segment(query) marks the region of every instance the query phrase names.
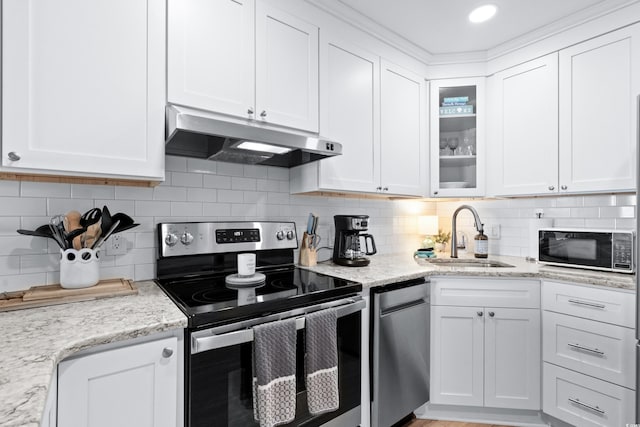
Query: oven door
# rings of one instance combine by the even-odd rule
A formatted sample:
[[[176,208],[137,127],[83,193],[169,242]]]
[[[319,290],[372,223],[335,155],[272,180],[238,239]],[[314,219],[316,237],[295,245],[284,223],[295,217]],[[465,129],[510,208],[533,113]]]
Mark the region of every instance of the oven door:
[[[250,327],[260,323],[291,317],[303,318],[304,314],[315,310],[336,306],[338,316],[337,325],[337,337],[340,405],[336,411],[315,416],[308,413],[304,372],[304,321],[298,322],[296,368],[297,396],[295,420],[286,426],[356,426],[360,424],[361,373],[361,311],[365,304],[363,299],[351,299],[317,305],[266,317],[259,320],[228,325],[208,330],[192,332],[190,336],[191,354],[186,364],[186,425],[190,427],[218,426],[225,427],[260,426],[254,419],[252,392],[252,347],[253,333]]]
[[[590,268],[608,270],[612,269],[612,233],[608,232],[573,231],[551,230],[539,230],[539,261],[551,264],[579,266]]]

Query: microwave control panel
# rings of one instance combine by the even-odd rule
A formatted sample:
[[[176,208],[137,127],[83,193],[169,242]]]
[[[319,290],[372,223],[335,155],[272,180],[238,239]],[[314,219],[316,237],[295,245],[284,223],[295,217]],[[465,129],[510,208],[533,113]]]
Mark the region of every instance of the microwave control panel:
[[[612,262],[613,270],[632,271],[634,270],[633,261],[633,233],[617,233],[613,232],[612,251]]]

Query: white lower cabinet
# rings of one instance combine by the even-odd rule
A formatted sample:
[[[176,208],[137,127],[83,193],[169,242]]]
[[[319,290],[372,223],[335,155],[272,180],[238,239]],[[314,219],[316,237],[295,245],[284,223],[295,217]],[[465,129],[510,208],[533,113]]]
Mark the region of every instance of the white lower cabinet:
[[[51,381],[48,394],[45,403],[45,407],[42,418],[40,423],[40,427],[56,427],[57,423],[57,376],[54,374]]]
[[[631,425],[635,419],[634,392],[629,389],[617,386],[607,382],[547,363],[544,363],[544,399],[543,404],[544,412],[561,420],[576,426],[620,426]]]
[[[539,283],[535,281],[465,279],[433,279],[431,318],[431,378],[430,403],[440,404],[535,410],[540,409],[540,321],[539,300]],[[487,289],[497,295],[497,301],[501,300],[499,293],[503,293],[502,301],[510,301],[514,295],[513,287],[518,289],[517,294],[531,296],[512,306],[478,306],[478,299],[473,295]],[[440,303],[456,305],[439,305]]]
[[[174,427],[182,425],[179,417],[178,404],[180,397],[178,380],[179,354],[179,340],[175,336],[100,352],[62,361],[58,366],[58,427]]]
[[[554,282],[544,282],[542,289],[543,311],[543,411],[547,414],[577,426],[621,426],[635,421],[635,397],[636,361],[635,330],[633,326],[633,314],[635,310],[635,293],[617,290]]]

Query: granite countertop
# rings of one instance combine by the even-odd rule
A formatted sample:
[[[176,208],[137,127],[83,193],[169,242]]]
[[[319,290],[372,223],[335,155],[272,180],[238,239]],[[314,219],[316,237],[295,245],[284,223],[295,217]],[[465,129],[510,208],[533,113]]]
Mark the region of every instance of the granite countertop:
[[[569,282],[631,290],[635,290],[635,275],[631,274],[614,273],[572,268],[549,266],[527,261],[523,258],[506,256],[489,256],[489,260],[504,262],[514,267],[463,267],[435,265],[423,259],[415,259],[412,254],[385,254],[370,256],[371,262],[369,266],[356,268],[337,265],[330,261],[320,263],[313,267],[299,267],[325,274],[362,283],[364,288],[379,286],[422,277],[435,276],[448,276],[517,277],[528,277]],[[474,259],[471,254],[459,257]],[[438,254],[438,258],[448,258],[447,255]]]
[[[159,332],[185,328],[188,320],[175,305],[152,281],[134,283],[140,293],[133,295],[4,312],[0,313],[0,327],[4,336],[0,351],[0,425],[4,427],[15,426],[38,426],[41,420],[50,383],[59,361],[81,350],[110,342],[122,341]]]

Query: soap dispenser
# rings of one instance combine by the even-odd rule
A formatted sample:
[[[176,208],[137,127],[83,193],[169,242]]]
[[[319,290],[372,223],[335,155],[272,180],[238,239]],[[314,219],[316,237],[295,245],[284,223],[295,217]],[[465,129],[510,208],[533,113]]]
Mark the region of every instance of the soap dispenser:
[[[488,237],[484,234],[483,227],[484,224],[482,224],[478,234],[474,238],[475,242],[474,249],[474,254],[476,258],[488,258]]]

